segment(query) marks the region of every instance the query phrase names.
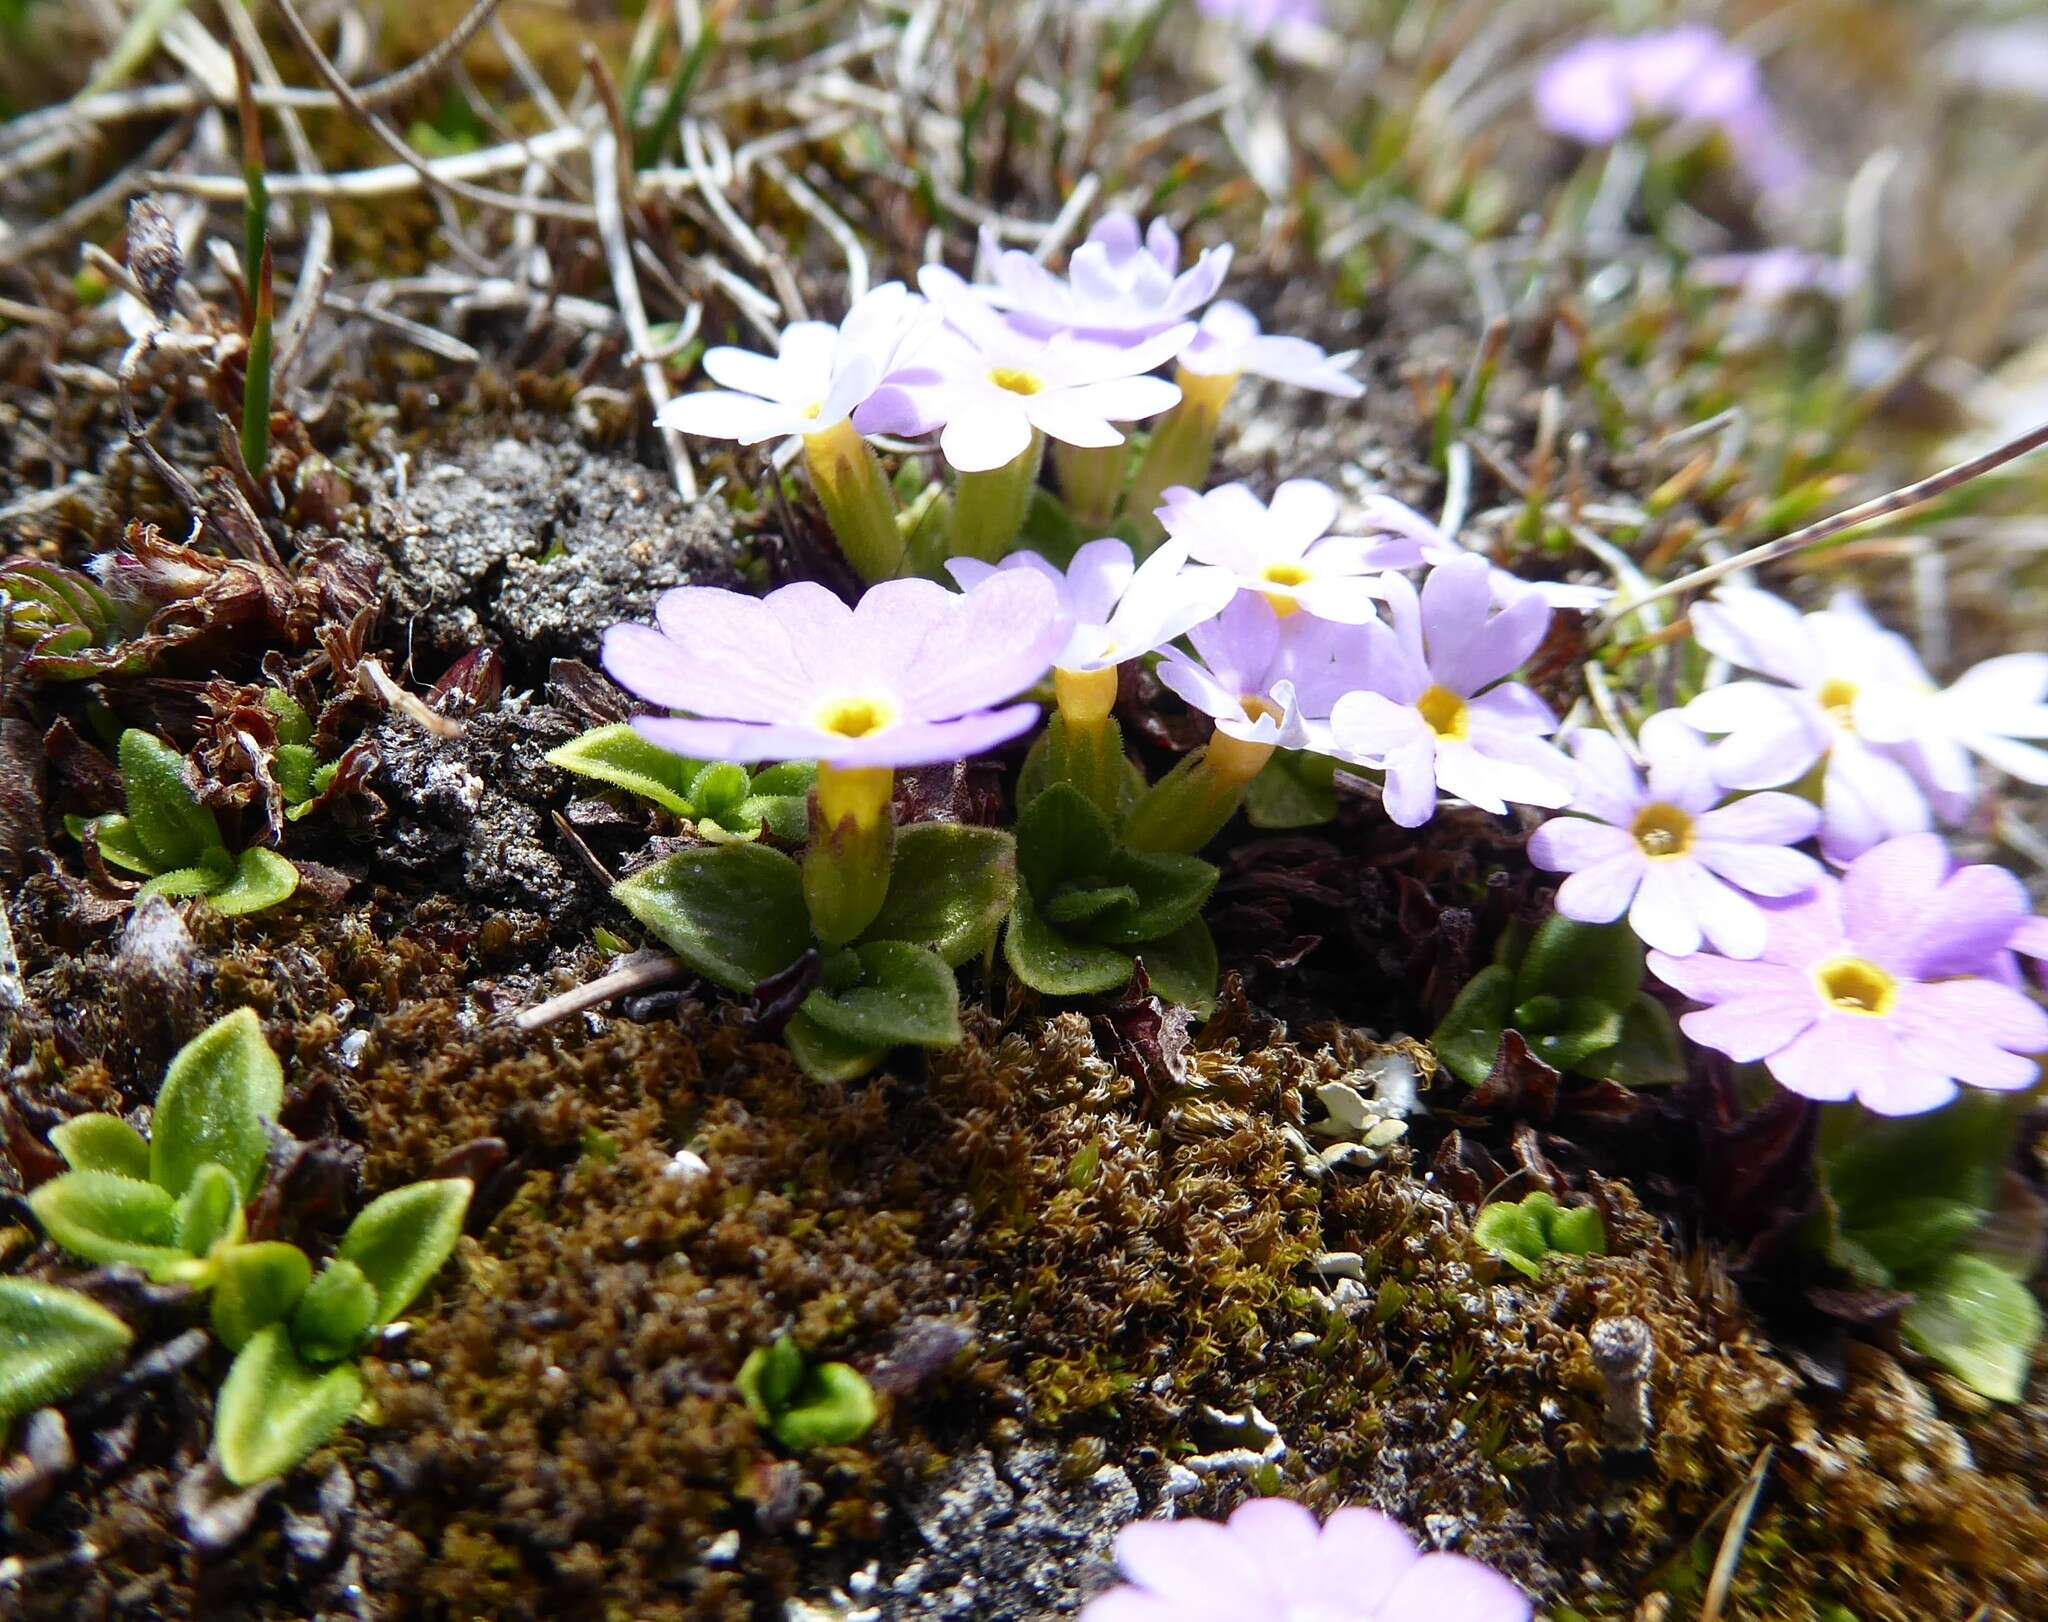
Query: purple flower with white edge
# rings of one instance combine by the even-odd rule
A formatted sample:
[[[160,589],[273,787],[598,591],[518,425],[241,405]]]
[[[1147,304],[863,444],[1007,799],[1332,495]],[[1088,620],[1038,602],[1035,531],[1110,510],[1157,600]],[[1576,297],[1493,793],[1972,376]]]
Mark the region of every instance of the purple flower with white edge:
[[[1888,838],[1929,829],[1931,808],[1915,781],[1908,750],[1865,737],[1857,716],[1878,713],[1934,686],[1906,640],[1878,625],[1850,594],[1838,594],[1827,609],[1803,615],[1787,602],[1753,587],[1726,588],[1690,611],[1695,638],[1708,652],[1771,680],[1737,680],[1709,688],[1681,710],[1686,721],[1703,732],[1725,735],[1711,752],[1717,779],[1732,789],[1769,788],[1794,782],[1824,758],[1822,846],[1831,860],[1846,861]]]
[[[1267,505],[1242,483],[1230,483],[1200,494],[1182,485],[1166,490],[1156,514],[1170,537],[1184,544],[1193,560],[1227,570],[1244,590],[1262,595],[1281,618],[1302,611],[1338,623],[1359,624],[1376,618],[1382,571],[1418,560],[1422,543],[1412,529],[1381,509],[1372,510],[1382,534],[1371,539],[1328,535],[1340,509],[1337,494],[1319,481],[1300,479],[1282,482]],[[1417,516],[1399,509],[1407,518],[1427,527]]]
[[[1180,269],[1180,238],[1164,219],[1154,219],[1142,234],[1133,215],[1119,210],[1100,217],[1084,242],[1070,254],[1065,278],[1057,276],[1023,250],[998,248],[992,229],[984,227],[980,249],[992,281],[972,286],[974,294],[1005,313],[1012,324],[1039,337],[1065,332],[1091,340],[1121,345],[1148,339],[1186,322],[1217,294],[1233,256],[1229,245],[1204,250],[1186,270]]]
[[[1577,773],[1569,813],[1546,822],[1529,838],[1528,855],[1540,869],[1569,874],[1557,891],[1557,911],[1579,922],[1605,924],[1626,914],[1632,929],[1647,945],[1681,957],[1700,950],[1703,940],[1729,958],[1755,958],[1765,946],[1766,918],[1753,897],[1783,898],[1809,891],[1824,873],[1818,861],[1790,847],[1812,836],[1820,821],[1818,807],[1781,791],[1755,794],[1724,804],[1726,793],[1712,778],[1705,741],[1671,711],[1652,716],[1640,730],[1639,743],[1648,763],[1647,783],[1616,739],[1604,732],[1581,729],[1570,740]]]
[[[1156,651],[1216,614],[1238,594],[1235,582],[1224,570],[1189,566],[1185,548],[1169,541],[1139,564],[1125,541],[1106,537],[1081,546],[1064,572],[1035,552],[1012,553],[995,566],[966,557],[948,560],[946,569],[963,589],[972,590],[1005,571],[1026,569],[1044,576],[1055,588],[1072,629],[1065,647],[1054,658],[1055,669],[1081,673],[1104,670]]]
[[[1672,121],[1717,128],[1758,183],[1772,188],[1797,180],[1804,168],[1778,132],[1756,60],[1705,26],[1691,25],[1629,38],[1602,36],[1582,40],[1554,56],[1539,72],[1533,92],[1538,120],[1551,131],[1591,146],[1613,145],[1641,124]]]
[[[1169,647],[1156,670],[1160,681],[1190,705],[1214,719],[1218,731],[1247,743],[1296,749],[1310,746],[1310,722],[1327,716],[1339,695],[1360,678],[1355,629],[1303,616],[1283,620],[1261,594],[1240,592],[1214,617],[1188,630],[1195,656]]]
[[[783,329],[775,357],[724,345],[707,350],[701,363],[707,376],[724,387],[682,395],[668,402],[656,416],[660,427],[706,437],[736,440],[744,444],[820,434],[844,422],[909,355],[936,324],[936,316],[901,283],[891,282],[872,289],[853,305],[841,325],[801,320]]]
[[[964,596],[922,579],[895,580],[873,586],[852,609],[819,584],[797,582],[759,598],[719,588],[679,587],[657,603],[658,626],[614,625],[603,637],[603,663],[611,677],[637,697],[691,717],[636,717],[632,724],[649,741],[687,757],[737,761],[816,759],[835,768],[900,767],[963,760],[1016,737],[1036,721],[1037,705],[1004,703],[1042,679],[1069,633],[1056,591],[1043,577],[1028,570],[1007,573]]]
[[[940,429],[940,448],[951,466],[962,473],[989,472],[1013,462],[1031,448],[1033,432],[1079,447],[1101,448],[1124,442],[1113,423],[1145,419],[1170,409],[1181,397],[1176,385],[1148,374],[1183,348],[1194,330],[1187,322],[1125,347],[1086,341],[1063,332],[1040,338],[1019,330],[978,298],[964,281],[945,267],[926,265],[919,280],[949,325],[925,344],[912,364],[895,371],[856,412],[853,422],[862,431],[914,436]]]
[[[1347,399],[1362,396],[1365,386],[1332,360],[1321,347],[1303,338],[1263,334],[1256,316],[1240,304],[1225,300],[1214,303],[1202,316],[1195,337],[1178,359],[1182,370],[1201,377],[1228,378],[1249,375]]]
[[[1134,1522],[1118,1533],[1115,1555],[1126,1582],[1088,1603],[1080,1622],[1530,1622],[1531,1603],[1509,1580],[1471,1558],[1441,1551],[1423,1552],[1410,1534],[1391,1518],[1367,1508],[1340,1508],[1319,1526],[1313,1512],[1289,1500],[1262,1497],[1239,1506],[1225,1523],[1194,1519]]]
[[[1840,879],[1826,877],[1804,898],[1767,903],[1768,937],[1760,959],[1745,962],[1701,953],[1684,958],[1653,951],[1647,960],[1658,977],[1704,1007],[1681,1017],[1681,1028],[1694,1040],[1743,1062],[1762,1061],[1782,1086],[1822,1102],[1855,1100],[1880,1115],[1911,1115],[1939,1108],[1956,1096],[1959,1084],[2002,1091],[2027,1089],[2039,1076],[2035,1056],[2048,1048],[2048,1015],[2023,992],[1986,974],[2011,934],[1996,927],[2024,900],[2018,880],[2001,868],[1979,865],[1952,870],[1947,847],[1937,834],[1917,834],[1889,840],[1857,856]]]
[[[1439,791],[1498,814],[1511,802],[1558,808],[1572,797],[1573,772],[1570,760],[1545,739],[1557,728],[1556,717],[1528,686],[1503,680],[1526,661],[1546,635],[1552,610],[1534,595],[1515,598],[1494,612],[1490,568],[1485,559],[1468,554],[1434,567],[1419,593],[1397,574],[1382,581],[1391,622],[1366,626],[1365,682],[1335,702],[1329,725],[1329,753],[1385,772],[1384,804],[1391,820],[1404,827],[1421,826],[1434,814]]]

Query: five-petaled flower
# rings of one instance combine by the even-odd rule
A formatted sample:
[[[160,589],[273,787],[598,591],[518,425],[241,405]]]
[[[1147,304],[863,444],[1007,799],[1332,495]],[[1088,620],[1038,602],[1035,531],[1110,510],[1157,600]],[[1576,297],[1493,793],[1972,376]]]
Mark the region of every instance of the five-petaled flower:
[[[1319,1526],[1313,1513],[1289,1500],[1262,1498],[1241,1505],[1225,1523],[1194,1519],[1134,1522],[1119,1533],[1115,1554],[1127,1582],[1088,1603],[1081,1622],[1436,1622],[1529,1622],[1531,1604],[1510,1581],[1473,1559],[1448,1552],[1423,1552],[1409,1533],[1389,1517],[1365,1508],[1341,1508]]]
[[[602,662],[613,678],[641,699],[688,716],[642,716],[632,723],[650,742],[688,757],[737,761],[815,759],[836,767],[898,767],[962,760],[1016,737],[1036,721],[1037,705],[1006,702],[1041,680],[1069,633],[1056,590],[1033,570],[1007,571],[964,596],[922,579],[891,581],[872,587],[852,609],[821,585],[800,581],[759,598],[719,588],[679,587],[662,596],[657,609],[659,628],[627,623],[605,633]]]
[[[1498,814],[1511,802],[1558,808],[1572,797],[1572,762],[1545,739],[1556,729],[1556,717],[1529,687],[1503,680],[1526,661],[1545,636],[1551,611],[1536,595],[1519,596],[1491,613],[1491,568],[1481,556],[1469,555],[1436,566],[1419,593],[1397,574],[1382,579],[1392,624],[1368,624],[1365,684],[1336,701],[1327,730],[1331,754],[1384,771],[1386,812],[1399,826],[1417,827],[1433,816],[1439,791]]]
[[[783,329],[775,357],[728,346],[711,347],[703,357],[703,371],[723,388],[689,393],[669,401],[656,416],[659,426],[691,434],[752,444],[795,436],[815,436],[839,426],[873,393],[886,375],[911,357],[935,320],[922,300],[899,282],[877,286],[855,302],[838,328],[820,321],[798,321]]]
[[[1233,250],[1227,245],[1204,250],[1187,269],[1181,270],[1179,237],[1165,219],[1155,219],[1142,234],[1134,216],[1117,210],[1099,218],[1085,241],[1070,254],[1065,278],[1053,274],[1027,252],[999,249],[991,230],[984,228],[981,253],[992,280],[972,287],[973,293],[1000,310],[1021,330],[1042,337],[1063,331],[1086,339],[1122,345],[1148,339],[1188,321],[1215,296],[1228,270]]]
[[[1360,678],[1357,660],[1346,655],[1356,641],[1356,630],[1306,617],[1283,619],[1261,594],[1239,592],[1219,614],[1188,632],[1197,657],[1169,648],[1156,669],[1160,681],[1190,705],[1213,718],[1219,732],[1247,743],[1297,749],[1310,744],[1310,722],[1327,716],[1339,693]]]
[[[1982,864],[1952,870],[1947,846],[1937,834],[1917,834],[1886,841],[1856,858],[1839,880],[1828,876],[1803,898],[1766,903],[1768,938],[1758,961],[1652,952],[1648,961],[1659,978],[1704,1007],[1681,1017],[1681,1028],[1694,1040],[1742,1062],[1762,1060],[1781,1085],[1823,1102],[1855,1100],[1881,1115],[1908,1115],[1938,1108],[1956,1096],[1958,1083],[2011,1092],[2037,1080],[2036,1055],[2048,1049],[2048,1013],[1999,976],[2025,899],[2017,878],[2003,869]]]
[[[1012,553],[996,566],[965,558],[950,559],[945,567],[964,589],[973,590],[1000,573],[1021,569],[1038,573],[1054,585],[1072,628],[1066,645],[1053,660],[1056,669],[1079,673],[1101,671],[1157,651],[1213,616],[1237,594],[1236,584],[1226,571],[1189,566],[1185,548],[1169,541],[1139,565],[1125,541],[1106,538],[1083,544],[1064,573],[1034,551]]]
[[[919,284],[944,314],[948,326],[920,347],[914,362],[893,372],[854,415],[860,431],[914,436],[940,429],[940,447],[950,465],[960,472],[991,472],[1025,455],[1036,432],[1077,447],[1096,448],[1122,444],[1123,436],[1112,423],[1142,420],[1170,409],[1181,397],[1177,386],[1149,373],[1184,348],[1194,329],[1184,322],[1126,346],[1086,340],[1063,331],[1044,336],[1030,334],[1008,321],[957,275],[941,266],[925,266]]]
[[[1699,950],[1703,939],[1730,958],[1755,958],[1766,940],[1766,918],[1751,896],[1782,897],[1805,893],[1824,871],[1813,858],[1790,848],[1813,835],[1821,818],[1817,806],[1787,793],[1758,793],[1723,805],[1727,793],[1712,779],[1705,742],[1671,711],[1645,721],[1638,740],[1648,763],[1647,783],[1614,736],[1587,728],[1570,738],[1577,772],[1570,812],[1546,823],[1529,838],[1529,857],[1540,868],[1569,874],[1557,892],[1557,911],[1582,923],[1608,923],[1626,914],[1635,933],[1649,945],[1680,957]]]
[[[1328,535],[1340,509],[1335,491],[1317,481],[1299,479],[1282,482],[1267,505],[1244,484],[1230,483],[1199,495],[1185,486],[1167,490],[1157,514],[1169,536],[1185,544],[1193,560],[1228,570],[1242,589],[1262,595],[1282,618],[1304,610],[1321,619],[1357,625],[1376,619],[1382,571],[1419,562],[1423,543],[1414,530],[1378,508],[1373,515],[1381,533],[1369,539]]]
[[[1321,347],[1303,338],[1263,333],[1255,316],[1241,304],[1220,299],[1203,314],[1195,336],[1178,360],[1182,372],[1202,377],[1229,379],[1249,375],[1343,398],[1356,398],[1364,394],[1364,385],[1333,361]]]

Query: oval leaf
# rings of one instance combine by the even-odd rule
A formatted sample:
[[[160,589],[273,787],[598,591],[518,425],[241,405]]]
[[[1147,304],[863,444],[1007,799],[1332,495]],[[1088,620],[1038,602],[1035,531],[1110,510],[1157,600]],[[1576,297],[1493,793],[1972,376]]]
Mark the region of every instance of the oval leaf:
[[[152,1270],[164,1262],[184,1259],[184,1253],[175,1247],[176,1203],[170,1194],[155,1184],[102,1171],[68,1172],[37,1187],[28,1197],[29,1205],[48,1236],[68,1252],[92,1263],[107,1264],[124,1262]]]
[[[381,1196],[359,1213],[342,1240],[337,1256],[357,1266],[377,1295],[373,1327],[391,1322],[410,1304],[455,1250],[474,1185],[468,1178],[416,1182]]]
[[[2024,1395],[2034,1346],[2042,1331],[2042,1312],[2028,1286],[1981,1256],[1959,1253],[1930,1275],[1914,1281],[1915,1299],[1900,1317],[1900,1332],[1907,1341],[1981,1395],[1999,1402],[2019,1402]]]
[[[118,747],[119,765],[131,829],[159,872],[202,865],[207,852],[223,848],[215,817],[201,805],[185,777],[186,756],[145,731],[130,728],[121,735]]]
[[[1119,849],[1106,868],[1105,882],[1132,890],[1133,902],[1106,910],[1088,925],[1087,935],[1105,944],[1130,947],[1164,937],[1195,919],[1218,881],[1219,869],[1197,857],[1166,852],[1139,852]]]
[[[283,1324],[271,1324],[250,1338],[236,1357],[218,1395],[215,1418],[214,1451],[229,1482],[241,1488],[285,1473],[336,1434],[361,1404],[363,1388],[360,1371],[352,1360],[318,1373],[298,1358]]]
[[[268,1154],[268,1122],[275,1119],[282,1102],[283,1073],[253,1010],[244,1007],[214,1023],[180,1050],[170,1063],[156,1106],[150,1146],[152,1180],[173,1197],[181,1196],[201,1165],[216,1161],[233,1175],[246,1203],[260,1187]]]
[[[897,831],[890,887],[879,914],[863,935],[863,939],[904,941],[929,948],[953,967],[980,955],[991,944],[1014,899],[1017,886],[1016,841],[1009,833],[996,829],[924,822]]]
[[[219,1241],[239,1242],[244,1231],[242,1198],[232,1173],[218,1164],[210,1162],[198,1168],[176,1206],[173,1242],[190,1256],[205,1257]]]
[[[1219,971],[1216,947],[1205,921],[1195,917],[1172,932],[1135,949],[1144,966],[1153,992],[1164,1000],[1207,1014],[1213,1010]]]
[[[851,949],[861,968],[860,984],[842,991],[815,990],[801,1008],[815,1025],[849,1043],[885,1048],[906,1043],[927,1046],[949,1046],[961,1041],[957,986],[952,969],[934,953],[899,941],[880,941]]]
[[[145,1139],[123,1119],[109,1114],[94,1113],[78,1116],[50,1130],[49,1142],[73,1171],[103,1171],[138,1180],[149,1180],[149,1151]]]
[[[744,994],[794,963],[812,943],[810,923],[797,864],[783,854],[755,844],[734,844],[680,852],[613,886],[613,897],[693,971],[728,991]]]
[[[1019,817],[1017,831],[1018,859],[1023,880],[1036,896],[1045,897],[1058,882],[1100,880],[1116,849],[1116,833],[1108,817],[1071,784],[1053,783],[1031,801]]]
[[[258,1331],[286,1319],[310,1285],[313,1276],[310,1261],[295,1245],[276,1241],[237,1245],[221,1254],[210,1303],[213,1334],[231,1351],[240,1351]]]
[[[141,843],[130,818],[117,814],[110,814],[94,819],[83,836],[95,839],[102,859],[110,866],[145,875],[153,875],[159,871],[158,865]]]
[[[30,1280],[0,1277],[0,1439],[14,1418],[71,1395],[93,1377],[120,1362],[134,1335],[122,1320],[80,1292]]]
[[[1431,1040],[1442,1064],[1470,1086],[1478,1087],[1487,1080],[1514,1005],[1514,976],[1510,970],[1497,964],[1484,968],[1461,988]]]
[[[844,1363],[823,1363],[811,1371],[799,1388],[791,1405],[773,1420],[771,1429],[780,1443],[793,1450],[846,1445],[864,1436],[874,1423],[878,1412],[872,1388],[858,1371]]]
[[[1106,992],[1121,988],[1130,978],[1133,960],[1120,950],[1064,935],[1040,918],[1029,885],[1019,884],[1005,934],[1004,956],[1017,978],[1037,992],[1054,996],[1073,996]],[[1033,807],[1055,797],[1064,785],[1058,785],[1042,794]]]
[[[784,1040],[800,1069],[813,1081],[838,1082],[856,1079],[873,1071],[887,1055],[888,1049],[851,1042],[828,1031],[810,1019],[801,1006],[791,1017],[784,1031]]]
[[[359,1350],[369,1334],[378,1311],[377,1290],[355,1263],[336,1257],[321,1271],[301,1297],[289,1323],[293,1346],[307,1362],[318,1366],[337,1362]]]
[[[543,757],[557,767],[634,794],[664,807],[680,818],[693,818],[697,813],[688,788],[705,764],[664,751],[644,738],[627,722],[589,730]]]
[[[253,846],[242,851],[236,859],[232,878],[224,885],[208,892],[208,902],[219,912],[227,916],[246,915],[278,905],[295,893],[299,882],[298,871],[288,859],[265,847]]]

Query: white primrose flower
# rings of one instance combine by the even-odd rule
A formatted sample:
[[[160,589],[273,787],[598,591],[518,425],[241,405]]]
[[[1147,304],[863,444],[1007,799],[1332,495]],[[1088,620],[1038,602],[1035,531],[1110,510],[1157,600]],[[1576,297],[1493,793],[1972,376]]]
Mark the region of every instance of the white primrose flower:
[[[1120,210],[1103,216],[1069,257],[1067,276],[1056,276],[1025,251],[1000,249],[985,226],[980,247],[992,281],[974,290],[991,305],[1005,311],[1013,325],[1044,337],[1063,330],[1087,339],[1124,345],[1154,336],[1189,319],[1215,296],[1229,267],[1233,250],[1227,245],[1206,250],[1183,272],[1178,235],[1163,219],[1154,219],[1141,237],[1136,218]]]
[[[922,347],[910,365],[897,368],[854,415],[858,430],[912,436],[940,430],[940,448],[951,466],[961,473],[989,472],[1013,462],[1030,448],[1034,431],[1077,447],[1098,448],[1122,444],[1124,435],[1111,424],[1148,418],[1170,409],[1181,397],[1174,384],[1146,374],[1182,349],[1194,329],[1186,322],[1126,347],[1087,341],[1064,332],[1038,337],[1012,326],[954,272],[931,264],[921,270],[919,282],[948,324]]]
[[[1303,610],[1320,619],[1358,625],[1377,618],[1383,571],[1419,564],[1426,555],[1422,538],[1388,511],[1375,507],[1372,516],[1379,533],[1371,538],[1330,536],[1340,506],[1335,491],[1315,480],[1292,480],[1281,483],[1268,506],[1243,483],[1230,483],[1200,494],[1182,485],[1166,491],[1157,515],[1170,537],[1183,543],[1194,561],[1226,569],[1242,589],[1262,595],[1282,619]]]
[[[1186,548],[1168,541],[1138,565],[1125,541],[1106,537],[1081,546],[1064,573],[1036,552],[1012,553],[995,566],[969,558],[950,559],[945,566],[962,589],[973,590],[990,577],[1009,570],[1027,569],[1045,576],[1059,591],[1062,609],[1074,623],[1068,641],[1054,661],[1057,669],[1078,673],[1104,670],[1156,651],[1219,613],[1237,594],[1237,584],[1225,570],[1189,566]]]
[[[820,434],[841,424],[872,394],[887,374],[909,360],[937,324],[936,314],[901,282],[878,285],[853,304],[839,327],[820,321],[798,321],[783,329],[774,357],[729,346],[712,347],[703,355],[703,371],[723,388],[690,393],[671,400],[657,415],[658,426],[705,437],[735,440],[744,444]]]

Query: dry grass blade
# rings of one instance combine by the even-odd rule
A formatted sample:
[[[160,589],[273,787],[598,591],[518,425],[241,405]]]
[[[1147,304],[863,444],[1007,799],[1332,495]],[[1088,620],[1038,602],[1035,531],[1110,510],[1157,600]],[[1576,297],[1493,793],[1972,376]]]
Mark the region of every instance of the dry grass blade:
[[[1774,1447],[1766,1445],[1759,1454],[1735,1504],[1712,1569],[1700,1612],[1700,1622],[1719,1622],[1738,1568],[1743,1547],[1774,1456]]]

